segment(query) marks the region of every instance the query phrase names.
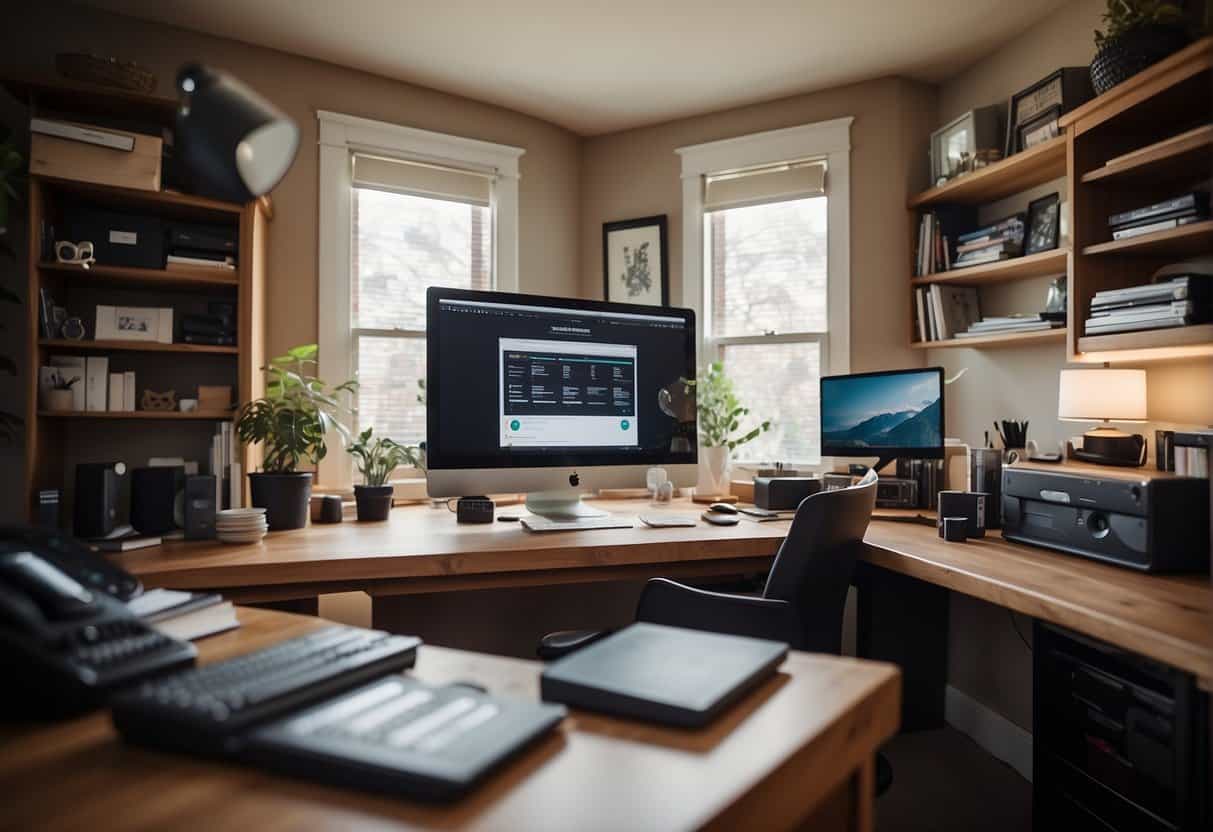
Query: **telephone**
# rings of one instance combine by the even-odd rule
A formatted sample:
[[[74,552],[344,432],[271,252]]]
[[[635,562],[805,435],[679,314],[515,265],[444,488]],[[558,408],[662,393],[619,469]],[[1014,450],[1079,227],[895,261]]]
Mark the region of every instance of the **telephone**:
[[[0,678],[0,701],[21,715],[55,716],[81,712],[102,704],[112,691],[156,673],[194,664],[196,653],[194,645],[164,636],[130,612],[119,596],[138,589],[138,581],[70,539],[53,533],[6,529],[0,540]]]

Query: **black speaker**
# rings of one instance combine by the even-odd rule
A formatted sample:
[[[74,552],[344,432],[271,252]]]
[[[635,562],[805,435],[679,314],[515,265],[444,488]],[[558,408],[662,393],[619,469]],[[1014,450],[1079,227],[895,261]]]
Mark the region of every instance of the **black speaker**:
[[[216,483],[214,475],[194,475],[185,478],[184,501],[185,538],[190,540],[211,539],[216,536]]]
[[[110,535],[117,523],[122,477],[127,471],[123,462],[104,462],[100,463],[82,463],[76,465],[73,533],[80,538],[97,538]]]
[[[134,468],[132,472],[130,522],[135,530],[144,535],[161,535],[174,530],[178,525],[174,515],[178,497],[184,489],[185,474],[182,466]]]

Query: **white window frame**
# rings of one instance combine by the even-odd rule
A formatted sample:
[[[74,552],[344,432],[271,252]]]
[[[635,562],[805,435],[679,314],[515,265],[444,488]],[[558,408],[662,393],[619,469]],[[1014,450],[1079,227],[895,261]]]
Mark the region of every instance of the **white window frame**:
[[[683,189],[682,305],[697,311],[700,364],[718,359],[722,345],[763,343],[818,342],[823,375],[850,372],[850,127],[854,118],[846,117],[678,148]],[[712,338],[709,300],[710,284],[703,271],[710,257],[704,205],[705,177],[713,174],[812,158],[826,160],[827,232],[827,333],[776,333],[772,335]],[[804,467],[806,460],[780,460]],[[739,460],[738,468],[754,467]],[[823,467],[825,459],[811,467]]]
[[[525,149],[321,110],[317,112],[319,127],[318,319],[319,376],[333,383],[353,377],[357,369],[351,315],[352,293],[351,255],[352,235],[352,153],[361,152],[409,161],[430,163],[481,172],[492,176],[491,216],[492,286],[499,291],[518,291],[519,161]],[[330,453],[319,465],[318,481],[327,489],[349,489],[353,482],[353,461],[342,450],[336,436],[329,436]],[[402,330],[359,330],[358,335],[424,336],[424,331]]]

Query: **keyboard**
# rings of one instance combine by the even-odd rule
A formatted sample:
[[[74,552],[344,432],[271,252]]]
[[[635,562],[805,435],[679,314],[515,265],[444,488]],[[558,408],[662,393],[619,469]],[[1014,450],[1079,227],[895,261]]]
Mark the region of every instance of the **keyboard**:
[[[413,666],[420,639],[353,627],[337,625],[236,658],[150,680],[121,693],[111,702],[114,725],[124,738],[137,744],[203,754],[227,754],[239,751],[250,728],[389,673]]]
[[[557,520],[536,516],[523,516],[520,523],[531,532],[548,532],[631,528],[635,525],[630,518],[621,518],[613,516],[599,517],[583,517]]]
[[[494,697],[461,684],[434,686],[403,676],[392,676],[378,680],[253,731],[244,757],[255,765],[291,775],[425,800],[450,800],[466,792],[496,766],[557,726],[566,714],[564,706]]]

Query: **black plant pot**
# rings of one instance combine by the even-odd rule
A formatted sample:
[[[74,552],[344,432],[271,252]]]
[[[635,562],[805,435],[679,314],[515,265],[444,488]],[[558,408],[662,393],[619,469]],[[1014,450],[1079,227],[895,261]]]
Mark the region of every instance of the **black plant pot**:
[[[1116,38],[1107,40],[1091,62],[1090,71],[1093,88],[1098,95],[1105,92],[1187,45],[1190,40],[1184,28],[1173,26],[1147,26],[1126,33]]]
[[[392,485],[375,486],[357,485],[354,488],[358,521],[383,521],[388,519],[394,490]]]
[[[249,473],[251,502],[254,507],[265,508],[267,525],[270,531],[277,531],[304,528],[307,523],[313,474],[309,472],[281,473],[261,473]]]

